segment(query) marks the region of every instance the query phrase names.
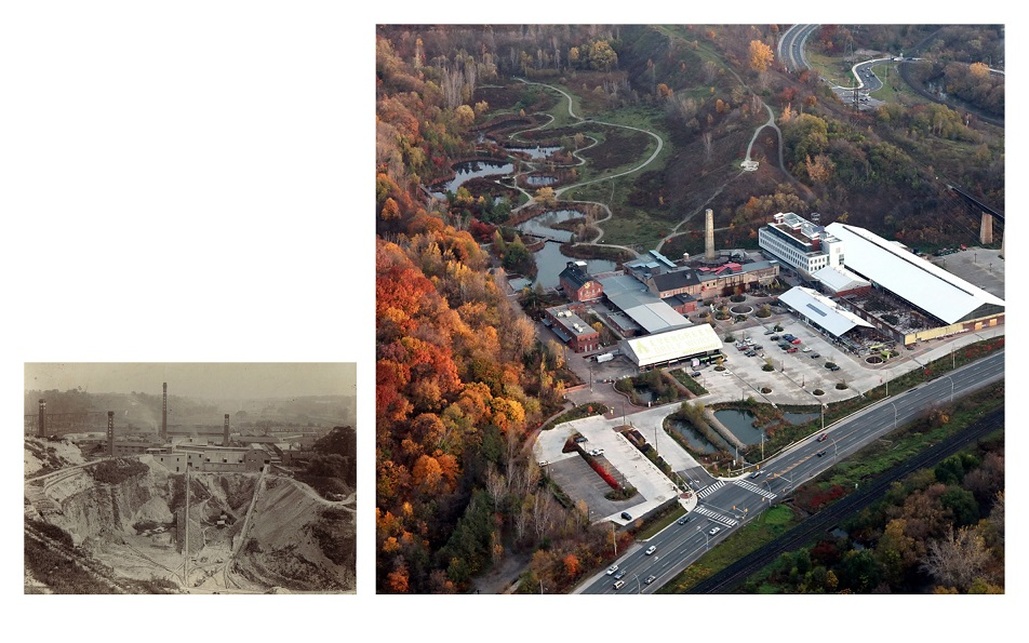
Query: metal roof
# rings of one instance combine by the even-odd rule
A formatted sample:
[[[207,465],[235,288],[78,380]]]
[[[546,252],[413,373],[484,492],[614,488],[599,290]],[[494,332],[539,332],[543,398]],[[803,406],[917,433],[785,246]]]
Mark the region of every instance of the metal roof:
[[[871,283],[844,267],[831,266],[827,266],[814,272],[812,276],[833,291],[836,292],[870,286]]]
[[[1005,301],[865,229],[835,222],[826,227],[832,234],[844,242],[845,266],[948,324],[970,317],[974,311],[986,305],[1004,307]]]
[[[714,330],[709,324],[701,324],[647,336],[624,340],[626,347],[626,355],[640,367],[667,362],[722,349],[723,344]]]
[[[631,277],[623,275],[609,276],[599,280],[609,301],[628,316],[648,333],[655,333],[691,324],[685,317],[659,298],[651,293],[642,283]]]
[[[839,307],[837,303],[822,295],[810,289],[801,287],[795,287],[779,296],[779,300],[788,305],[816,325],[824,329],[837,337],[841,336],[857,326],[874,327],[856,315]]]

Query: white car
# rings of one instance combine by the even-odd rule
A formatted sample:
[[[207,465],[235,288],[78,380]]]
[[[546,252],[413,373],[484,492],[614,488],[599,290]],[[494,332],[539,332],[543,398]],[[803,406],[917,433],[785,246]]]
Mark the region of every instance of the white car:
[[[616,564],[614,565],[613,565],[607,569],[607,575],[613,575],[618,569],[618,565]]]
[[[720,527],[717,526],[713,528],[707,533],[712,536],[716,534],[720,531]]]
[[[649,556],[656,552],[656,545],[652,545],[646,550],[645,555]]]
[[[602,448],[598,448],[590,451],[590,455],[595,456],[600,456],[604,454],[604,449]]]

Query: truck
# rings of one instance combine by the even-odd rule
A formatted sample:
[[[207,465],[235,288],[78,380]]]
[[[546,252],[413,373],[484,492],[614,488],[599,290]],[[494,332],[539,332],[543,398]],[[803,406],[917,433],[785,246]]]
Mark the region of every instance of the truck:
[[[596,356],[596,362],[601,363],[611,361],[614,357],[614,353],[609,352],[602,354]]]

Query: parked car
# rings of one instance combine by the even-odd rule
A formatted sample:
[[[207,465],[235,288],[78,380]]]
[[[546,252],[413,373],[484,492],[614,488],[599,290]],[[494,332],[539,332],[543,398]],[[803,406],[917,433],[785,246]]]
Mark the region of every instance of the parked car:
[[[810,356],[811,359],[816,359],[820,358],[820,354],[816,352],[817,353],[812,353]]]
[[[701,374],[699,371],[695,371],[690,374],[690,376],[695,378],[701,376]]]
[[[604,449],[602,448],[597,448],[590,451],[590,455],[595,456],[600,456],[604,454]]]
[[[627,512],[622,512],[621,514],[621,518],[627,521],[632,521],[632,515]]]
[[[806,352],[811,352],[812,349],[808,346],[804,346],[802,349],[803,352],[808,353]]]
[[[612,575],[618,570],[618,566],[619,565],[615,564],[610,567],[609,567],[607,571],[607,575]]]
[[[798,349],[795,347],[791,347],[785,350],[788,353],[794,353],[798,352]]]
[[[645,551],[645,555],[649,556],[656,552],[656,545],[652,545]]]
[[[778,341],[780,338],[780,336],[775,334],[773,334],[769,339],[772,341]]]
[[[589,441],[587,440],[589,439],[584,436],[577,436],[574,441],[577,443],[581,443]]]
[[[802,340],[799,338],[795,338],[791,340],[791,343],[795,345],[798,345],[802,343]]]

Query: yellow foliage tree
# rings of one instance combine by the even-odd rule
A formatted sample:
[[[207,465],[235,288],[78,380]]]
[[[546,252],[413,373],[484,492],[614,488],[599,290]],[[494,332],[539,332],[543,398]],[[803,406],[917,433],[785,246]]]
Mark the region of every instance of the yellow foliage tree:
[[[990,73],[988,65],[981,62],[977,62],[969,64],[969,73],[975,78],[980,80],[988,78]]]
[[[556,204],[556,198],[553,187],[541,187],[536,191],[535,196],[536,201],[545,206],[552,206]]]
[[[767,70],[775,58],[771,48],[766,44],[758,40],[752,40],[749,46],[749,57],[751,68],[755,71],[761,73]]]
[[[455,118],[458,124],[462,127],[469,127],[475,122],[475,111],[469,106],[464,104],[457,107],[455,111]]]

